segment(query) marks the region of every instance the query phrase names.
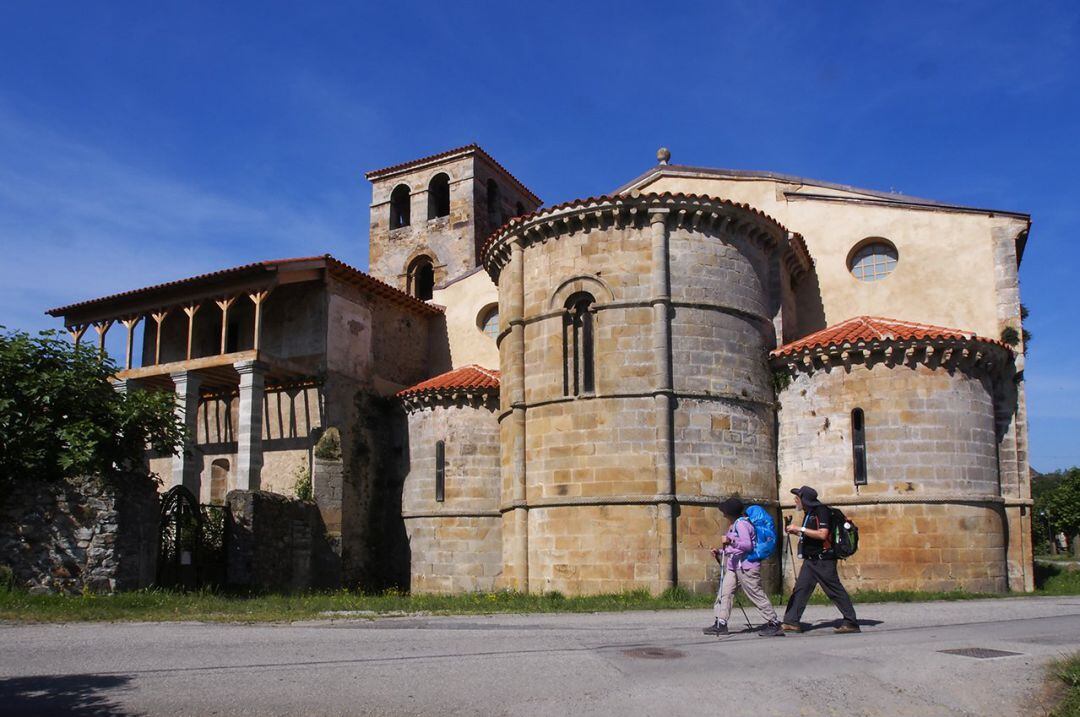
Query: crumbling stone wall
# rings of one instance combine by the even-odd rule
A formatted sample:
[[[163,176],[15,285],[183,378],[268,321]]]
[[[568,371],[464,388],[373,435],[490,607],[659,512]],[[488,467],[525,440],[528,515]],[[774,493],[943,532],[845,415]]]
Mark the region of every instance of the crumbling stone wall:
[[[335,583],[337,560],[329,549],[321,516],[315,504],[263,491],[235,491],[230,492],[226,499],[231,515],[227,562],[227,580],[229,585],[248,587],[261,590],[292,591],[331,586]]]
[[[138,589],[152,585],[156,570],[159,524],[159,502],[156,483],[147,476],[124,475],[111,479],[80,477],[53,483],[30,479],[17,482],[0,504],[0,563],[11,567],[16,585],[34,592],[108,592]]]

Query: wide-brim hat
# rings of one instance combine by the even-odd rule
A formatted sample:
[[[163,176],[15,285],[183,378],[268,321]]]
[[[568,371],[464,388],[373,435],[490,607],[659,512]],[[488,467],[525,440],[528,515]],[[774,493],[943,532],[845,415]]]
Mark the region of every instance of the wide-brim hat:
[[[818,499],[818,495],[816,490],[809,486],[804,486],[790,491],[793,495],[797,495],[800,499],[804,507],[814,507],[821,504]]]

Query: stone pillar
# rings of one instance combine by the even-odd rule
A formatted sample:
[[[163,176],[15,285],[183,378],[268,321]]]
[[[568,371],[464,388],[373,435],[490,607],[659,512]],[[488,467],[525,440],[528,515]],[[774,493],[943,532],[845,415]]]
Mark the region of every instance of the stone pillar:
[[[509,392],[511,448],[512,452],[510,464],[512,500],[511,517],[512,534],[508,536],[511,546],[511,563],[509,573],[509,586],[522,592],[529,591],[528,526],[528,517],[526,487],[526,425],[524,352],[525,348],[524,301],[524,262],[522,241],[518,238],[511,247],[511,257],[507,279],[510,283],[507,308],[510,346],[509,355],[510,363],[505,390]]]
[[[199,496],[201,467],[200,456],[196,453],[197,416],[201,378],[198,374],[188,371],[179,371],[170,374],[176,390],[177,411],[184,424],[186,436],[179,455],[175,455],[172,460],[172,486],[184,485],[197,497]]]
[[[657,508],[657,523],[659,574],[660,590],[675,586],[678,582],[676,543],[674,447],[673,442],[673,386],[671,361],[672,339],[669,313],[671,308],[669,258],[667,221],[668,209],[651,211],[649,218],[652,244],[651,271],[653,358],[655,371],[654,396],[656,408],[655,418],[657,431],[656,491],[658,503]]]
[[[239,375],[239,415],[237,432],[238,454],[237,459],[236,490],[259,490],[263,460],[262,445],[264,390],[266,365],[262,362],[248,360],[235,363],[234,367]]]

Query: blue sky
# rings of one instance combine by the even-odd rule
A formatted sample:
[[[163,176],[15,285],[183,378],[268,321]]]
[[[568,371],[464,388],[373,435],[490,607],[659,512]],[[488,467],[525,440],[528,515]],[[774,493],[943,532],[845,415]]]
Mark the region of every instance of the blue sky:
[[[0,19],[0,324],[30,331],[57,325],[41,311],[69,302],[255,260],[327,252],[366,268],[369,189],[362,172],[476,140],[549,203],[608,191],[652,165],[657,145],[671,146],[675,161],[709,166],[772,170],[966,204],[1029,212],[1034,223],[1020,278],[1033,334],[1027,373],[1033,466],[1043,471],[1080,463],[1080,366],[1076,338],[1079,205],[1073,170],[1080,162],[1080,6],[1075,3],[935,3],[621,3],[608,5],[540,3],[5,3]]]

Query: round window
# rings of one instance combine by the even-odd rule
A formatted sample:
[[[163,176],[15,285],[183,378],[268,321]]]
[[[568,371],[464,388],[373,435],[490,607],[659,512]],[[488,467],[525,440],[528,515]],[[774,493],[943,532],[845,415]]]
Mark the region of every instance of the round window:
[[[862,244],[853,251],[848,262],[849,269],[853,276],[862,281],[871,282],[883,279],[893,272],[896,267],[898,260],[897,250],[891,243],[881,239],[872,239]]]
[[[493,340],[497,339],[499,331],[499,314],[497,305],[486,307],[481,311],[477,322],[478,326],[482,332]]]

